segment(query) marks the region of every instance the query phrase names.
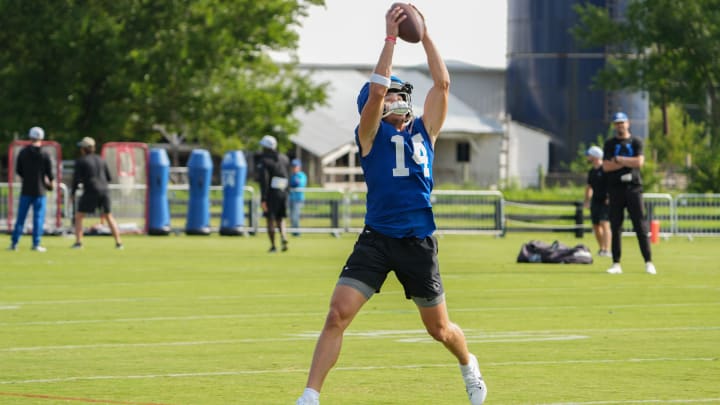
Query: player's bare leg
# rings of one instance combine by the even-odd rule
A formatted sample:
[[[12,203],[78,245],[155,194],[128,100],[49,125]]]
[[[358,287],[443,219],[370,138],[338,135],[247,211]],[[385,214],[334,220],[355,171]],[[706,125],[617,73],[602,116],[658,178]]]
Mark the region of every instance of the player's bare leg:
[[[281,246],[282,251],[287,251],[288,249],[288,242],[286,234],[285,226],[285,222],[284,218],[280,218],[277,222],[278,228],[279,234],[280,232],[281,242]]]
[[[600,224],[601,231],[603,240],[602,239],[601,245],[605,252],[609,253],[611,242],[611,233],[609,221],[601,221]]]
[[[337,285],[330,302],[330,308],[323,329],[317,341],[307,382],[307,387],[319,393],[330,369],[335,365],[341,349],[344,331],[367,300],[365,296],[354,288],[344,285]]]
[[[478,363],[476,357],[469,352],[467,345],[465,336],[461,328],[456,324],[450,321],[447,311],[446,303],[444,301],[437,305],[430,307],[426,307],[418,306],[419,311],[423,322],[429,334],[436,340],[440,342],[457,358],[464,381],[466,386],[466,390],[471,404],[476,405],[484,403],[487,393],[487,389],[479,369]]]
[[[78,248],[82,246],[83,238],[83,227],[84,213],[80,212],[76,212],[75,217],[74,229],[75,231],[76,241],[72,248]]]
[[[111,213],[101,215],[101,219],[106,220],[113,236],[115,240],[116,247],[120,249],[123,245],[121,239],[117,223]]]

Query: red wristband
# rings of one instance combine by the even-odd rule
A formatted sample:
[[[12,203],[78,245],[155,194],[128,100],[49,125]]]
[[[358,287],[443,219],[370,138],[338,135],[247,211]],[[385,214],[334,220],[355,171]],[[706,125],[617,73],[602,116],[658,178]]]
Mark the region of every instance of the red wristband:
[[[397,37],[396,36],[388,35],[387,37],[386,35],[385,41],[389,41],[393,43],[394,44],[396,44]]]

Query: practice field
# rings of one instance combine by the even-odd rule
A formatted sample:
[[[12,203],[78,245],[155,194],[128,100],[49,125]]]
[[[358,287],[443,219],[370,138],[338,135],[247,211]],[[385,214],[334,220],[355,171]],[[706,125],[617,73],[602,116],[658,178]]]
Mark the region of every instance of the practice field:
[[[254,404],[292,404],[303,389],[317,334],[321,327],[337,275],[353,245],[356,236],[305,235],[292,239],[288,253],[268,254],[266,234],[249,237],[126,236],[124,251],[116,251],[109,237],[88,237],[83,251],[70,250],[71,238],[44,237],[48,253],[30,252],[28,235],[22,238],[19,252],[0,251],[0,404]],[[646,275],[635,237],[624,237],[623,275],[606,275],[610,259],[597,257],[592,265],[515,264],[521,243],[534,239],[578,243],[570,234],[509,234],[505,239],[488,236],[440,236],[440,258],[451,318],[464,328],[471,350],[477,354],[489,388],[488,404],[575,404],[720,403],[720,239],[672,239],[653,246],[658,276]],[[413,303],[405,300],[399,285],[392,274],[382,291],[365,306],[348,331],[337,367],[331,372],[322,393],[322,404],[467,404],[464,388],[454,357],[425,333]],[[596,250],[594,239],[588,235],[582,241]]]

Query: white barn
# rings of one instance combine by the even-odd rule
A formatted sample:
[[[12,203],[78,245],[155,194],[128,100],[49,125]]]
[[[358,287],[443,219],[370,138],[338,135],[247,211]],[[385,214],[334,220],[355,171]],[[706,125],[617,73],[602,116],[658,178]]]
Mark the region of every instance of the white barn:
[[[451,77],[451,90],[448,115],[436,145],[434,167],[435,184],[451,183],[486,188],[494,188],[511,182],[524,186],[537,185],[539,169],[547,173],[549,135],[511,121],[505,115],[505,72],[501,69],[486,69],[472,65],[449,62],[448,67]],[[301,159],[311,182],[331,188],[358,189],[364,188],[357,148],[354,142],[354,129],[358,122],[356,98],[361,86],[365,83],[373,66],[304,65],[318,82],[328,84],[328,104],[313,111],[299,112],[296,116],[301,122],[300,131],[290,139],[296,146],[295,154]],[[416,115],[421,115],[425,96],[432,84],[429,74],[424,66],[395,68],[393,74],[413,84],[413,108]]]

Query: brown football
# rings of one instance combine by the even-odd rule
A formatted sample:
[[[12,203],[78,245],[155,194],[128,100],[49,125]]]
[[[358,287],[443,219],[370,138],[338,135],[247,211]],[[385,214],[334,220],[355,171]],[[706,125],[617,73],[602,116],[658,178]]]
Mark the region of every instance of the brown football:
[[[393,3],[392,8],[401,7],[407,17],[399,24],[399,37],[407,42],[414,43],[420,42],[423,37],[425,29],[423,16],[412,6],[407,3]]]

